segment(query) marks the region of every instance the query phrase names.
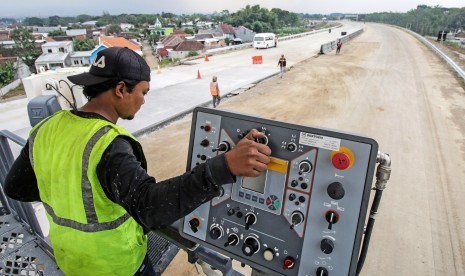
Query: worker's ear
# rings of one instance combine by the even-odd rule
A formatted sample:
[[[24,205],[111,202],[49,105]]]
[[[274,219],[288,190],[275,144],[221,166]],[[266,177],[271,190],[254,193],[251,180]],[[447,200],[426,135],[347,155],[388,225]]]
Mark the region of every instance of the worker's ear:
[[[125,83],[122,81],[118,83],[115,88],[115,95],[120,98],[122,98],[124,93],[124,90],[126,87]]]

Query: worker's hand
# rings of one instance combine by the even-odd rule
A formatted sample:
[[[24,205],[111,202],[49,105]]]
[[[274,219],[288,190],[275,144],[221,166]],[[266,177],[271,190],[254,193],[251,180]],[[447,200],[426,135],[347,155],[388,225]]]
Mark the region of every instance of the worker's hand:
[[[265,136],[265,134],[260,132],[253,128],[233,149],[225,154],[227,164],[231,173],[236,176],[242,176],[255,177],[259,176],[261,172],[266,171],[267,165],[270,161],[271,149],[266,145],[256,142],[255,139]]]

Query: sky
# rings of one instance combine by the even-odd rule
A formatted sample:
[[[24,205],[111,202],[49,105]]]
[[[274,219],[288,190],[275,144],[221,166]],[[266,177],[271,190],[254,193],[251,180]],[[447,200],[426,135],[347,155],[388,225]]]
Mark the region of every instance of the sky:
[[[101,15],[104,11],[114,15],[125,13],[150,14],[169,12],[176,14],[208,13],[219,12],[226,9],[231,13],[241,9],[248,5],[259,5],[267,9],[278,8],[292,12],[315,14],[326,14],[338,12],[345,13],[401,12],[407,12],[422,3],[429,6],[456,7],[465,7],[465,0],[356,0],[236,0],[116,0],[76,0],[72,1],[54,0],[19,0],[18,2],[9,0],[1,0],[0,7],[0,17],[46,17],[54,15],[63,16],[75,16],[80,14]]]

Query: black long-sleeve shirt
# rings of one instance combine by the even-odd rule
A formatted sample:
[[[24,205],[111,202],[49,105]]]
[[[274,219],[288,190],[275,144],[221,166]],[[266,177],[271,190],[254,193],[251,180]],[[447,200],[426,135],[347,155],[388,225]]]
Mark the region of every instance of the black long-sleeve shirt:
[[[219,194],[219,188],[222,184],[233,183],[235,178],[229,171],[224,155],[219,155],[206,161],[206,162],[179,176],[157,183],[154,177],[149,176],[136,156],[135,151],[128,138],[119,135],[106,149],[97,167],[97,175],[103,189],[108,198],[121,206],[140,224],[147,229],[155,229],[169,225],[178,219],[188,214],[196,208]],[[22,201],[40,201],[40,197],[36,177],[29,158],[29,143],[27,143],[14,163],[5,180],[5,193],[11,198]],[[95,113],[74,112],[76,115],[86,118],[95,118],[106,119]]]

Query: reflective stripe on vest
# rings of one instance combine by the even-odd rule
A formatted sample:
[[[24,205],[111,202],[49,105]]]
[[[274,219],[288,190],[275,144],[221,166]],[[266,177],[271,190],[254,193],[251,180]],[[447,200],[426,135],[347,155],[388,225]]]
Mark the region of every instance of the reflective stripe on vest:
[[[43,203],[44,207],[53,220],[57,225],[69,227],[80,231],[87,232],[95,232],[114,229],[118,227],[123,224],[126,220],[130,218],[130,215],[127,213],[116,220],[111,222],[101,223],[91,223],[83,224],[69,219],[63,218],[56,216],[56,215],[51,207],[45,203]]]

